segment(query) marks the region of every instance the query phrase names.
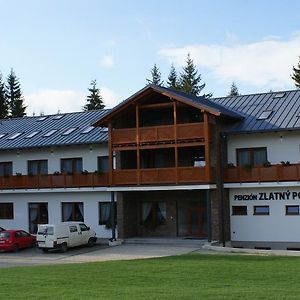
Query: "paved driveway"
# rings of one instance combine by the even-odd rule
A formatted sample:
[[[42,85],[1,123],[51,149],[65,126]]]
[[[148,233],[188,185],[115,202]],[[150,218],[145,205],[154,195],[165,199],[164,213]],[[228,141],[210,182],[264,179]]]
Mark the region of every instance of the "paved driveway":
[[[49,264],[74,263],[91,262],[99,261],[118,260],[139,259],[144,258],[159,257],[183,254],[201,250],[197,247],[193,247],[162,245],[125,244],[123,245],[114,247],[110,247],[102,245],[97,245],[91,248],[83,247],[69,249],[66,253],[52,252],[44,253],[37,248],[20,250],[18,253],[0,253],[0,268],[3,268],[19,266],[40,265]]]

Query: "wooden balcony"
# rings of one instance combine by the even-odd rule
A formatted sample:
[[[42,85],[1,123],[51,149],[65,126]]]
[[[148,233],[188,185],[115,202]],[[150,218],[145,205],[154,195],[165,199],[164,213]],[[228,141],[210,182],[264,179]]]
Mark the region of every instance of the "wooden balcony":
[[[208,176],[208,167],[181,167],[179,168],[158,168],[140,169],[113,170],[113,185],[139,185],[162,184],[184,184],[205,183],[209,183],[213,180]]]
[[[229,168],[225,169],[224,174],[224,183],[234,183],[257,182],[271,182],[294,181],[300,181],[300,164],[285,165],[277,164],[278,165],[273,165],[266,167],[254,167],[247,169],[243,167],[239,167]]]
[[[33,176],[28,175],[4,176],[0,176],[0,190],[7,189],[33,189],[52,188],[56,188],[93,187],[108,186],[108,173],[99,174],[95,173],[91,173],[83,174],[72,174],[74,175],[62,174],[37,175]]]
[[[170,125],[156,126],[135,128],[119,129],[112,129],[112,144],[136,144],[138,140],[141,144],[142,143],[163,142],[174,141],[176,133],[177,131],[177,140],[182,140],[197,139],[204,138],[204,123],[188,123],[184,124]]]

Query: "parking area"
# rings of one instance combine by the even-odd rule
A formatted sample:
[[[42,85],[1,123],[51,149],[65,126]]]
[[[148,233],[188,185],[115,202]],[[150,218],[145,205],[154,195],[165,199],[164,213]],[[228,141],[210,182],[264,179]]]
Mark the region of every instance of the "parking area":
[[[76,263],[116,260],[126,260],[147,258],[160,257],[183,254],[201,250],[199,247],[191,247],[164,245],[154,245],[132,244],[124,244],[120,246],[112,247],[104,245],[98,244],[93,247],[81,247],[70,249],[67,252],[63,253],[51,251],[47,253],[44,253],[40,250],[36,248],[32,248],[21,250],[17,253],[9,252],[0,252],[0,268],[6,268],[20,266],[48,265],[53,264]]]

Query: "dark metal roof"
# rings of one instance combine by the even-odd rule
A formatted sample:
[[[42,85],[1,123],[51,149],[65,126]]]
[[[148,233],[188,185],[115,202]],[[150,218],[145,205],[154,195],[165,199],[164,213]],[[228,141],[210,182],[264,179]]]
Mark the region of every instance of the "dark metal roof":
[[[106,128],[97,127],[87,133],[82,133],[85,129],[98,120],[108,112],[108,110],[100,110],[98,111],[94,111],[71,113],[62,114],[63,118],[56,119],[58,115],[48,115],[43,121],[41,116],[6,119],[0,120],[0,150],[43,147],[70,145],[91,144],[97,144],[107,142],[108,137]],[[46,137],[44,135],[53,129],[58,130],[50,136]],[[76,128],[74,131],[66,135],[61,135],[71,128]],[[31,138],[25,138],[29,135],[37,131],[39,132]],[[22,133],[22,134],[13,139],[11,139],[15,133]]]
[[[290,91],[286,91],[263,93],[230,97],[214,98],[210,100],[216,103],[225,106],[244,116],[242,121],[233,123],[223,130],[231,133],[277,131],[280,130],[300,130],[300,90],[292,90]],[[264,111],[272,111],[267,119],[259,119]]]

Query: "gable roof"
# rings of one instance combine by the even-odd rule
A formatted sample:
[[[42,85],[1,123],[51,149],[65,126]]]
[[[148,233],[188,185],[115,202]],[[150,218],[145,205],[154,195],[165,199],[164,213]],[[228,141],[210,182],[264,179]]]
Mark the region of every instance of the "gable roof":
[[[106,128],[97,127],[86,133],[81,133],[86,129],[106,114],[109,110],[101,110],[95,111],[70,113],[55,115],[6,119],[0,120],[0,150],[43,147],[70,145],[93,144],[97,144],[107,142],[108,136]],[[52,135],[45,137],[46,134],[53,130],[57,130]],[[68,133],[67,134],[68,130],[72,132]],[[14,139],[14,135],[17,135]]]
[[[183,103],[192,106],[196,108],[205,110],[214,115],[232,119],[237,120],[243,119],[243,116],[241,114],[237,113],[230,109],[225,107],[222,105],[211,101],[202,97],[198,97],[178,91],[168,88],[151,84],[146,86],[116,106],[108,113],[101,119],[97,121],[94,125],[97,126],[102,126],[107,125],[108,120],[110,120],[121,111],[128,107],[130,104],[135,102],[142,98],[146,94],[152,92],[156,92]]]
[[[227,126],[224,131],[230,133],[240,133],[261,132],[283,130],[300,130],[300,90],[292,90],[290,91],[285,91],[264,93],[227,97],[214,98],[210,100],[217,104],[225,106],[238,113],[244,115],[244,119],[239,122],[233,123]],[[269,116],[265,119],[261,117],[264,112]]]

